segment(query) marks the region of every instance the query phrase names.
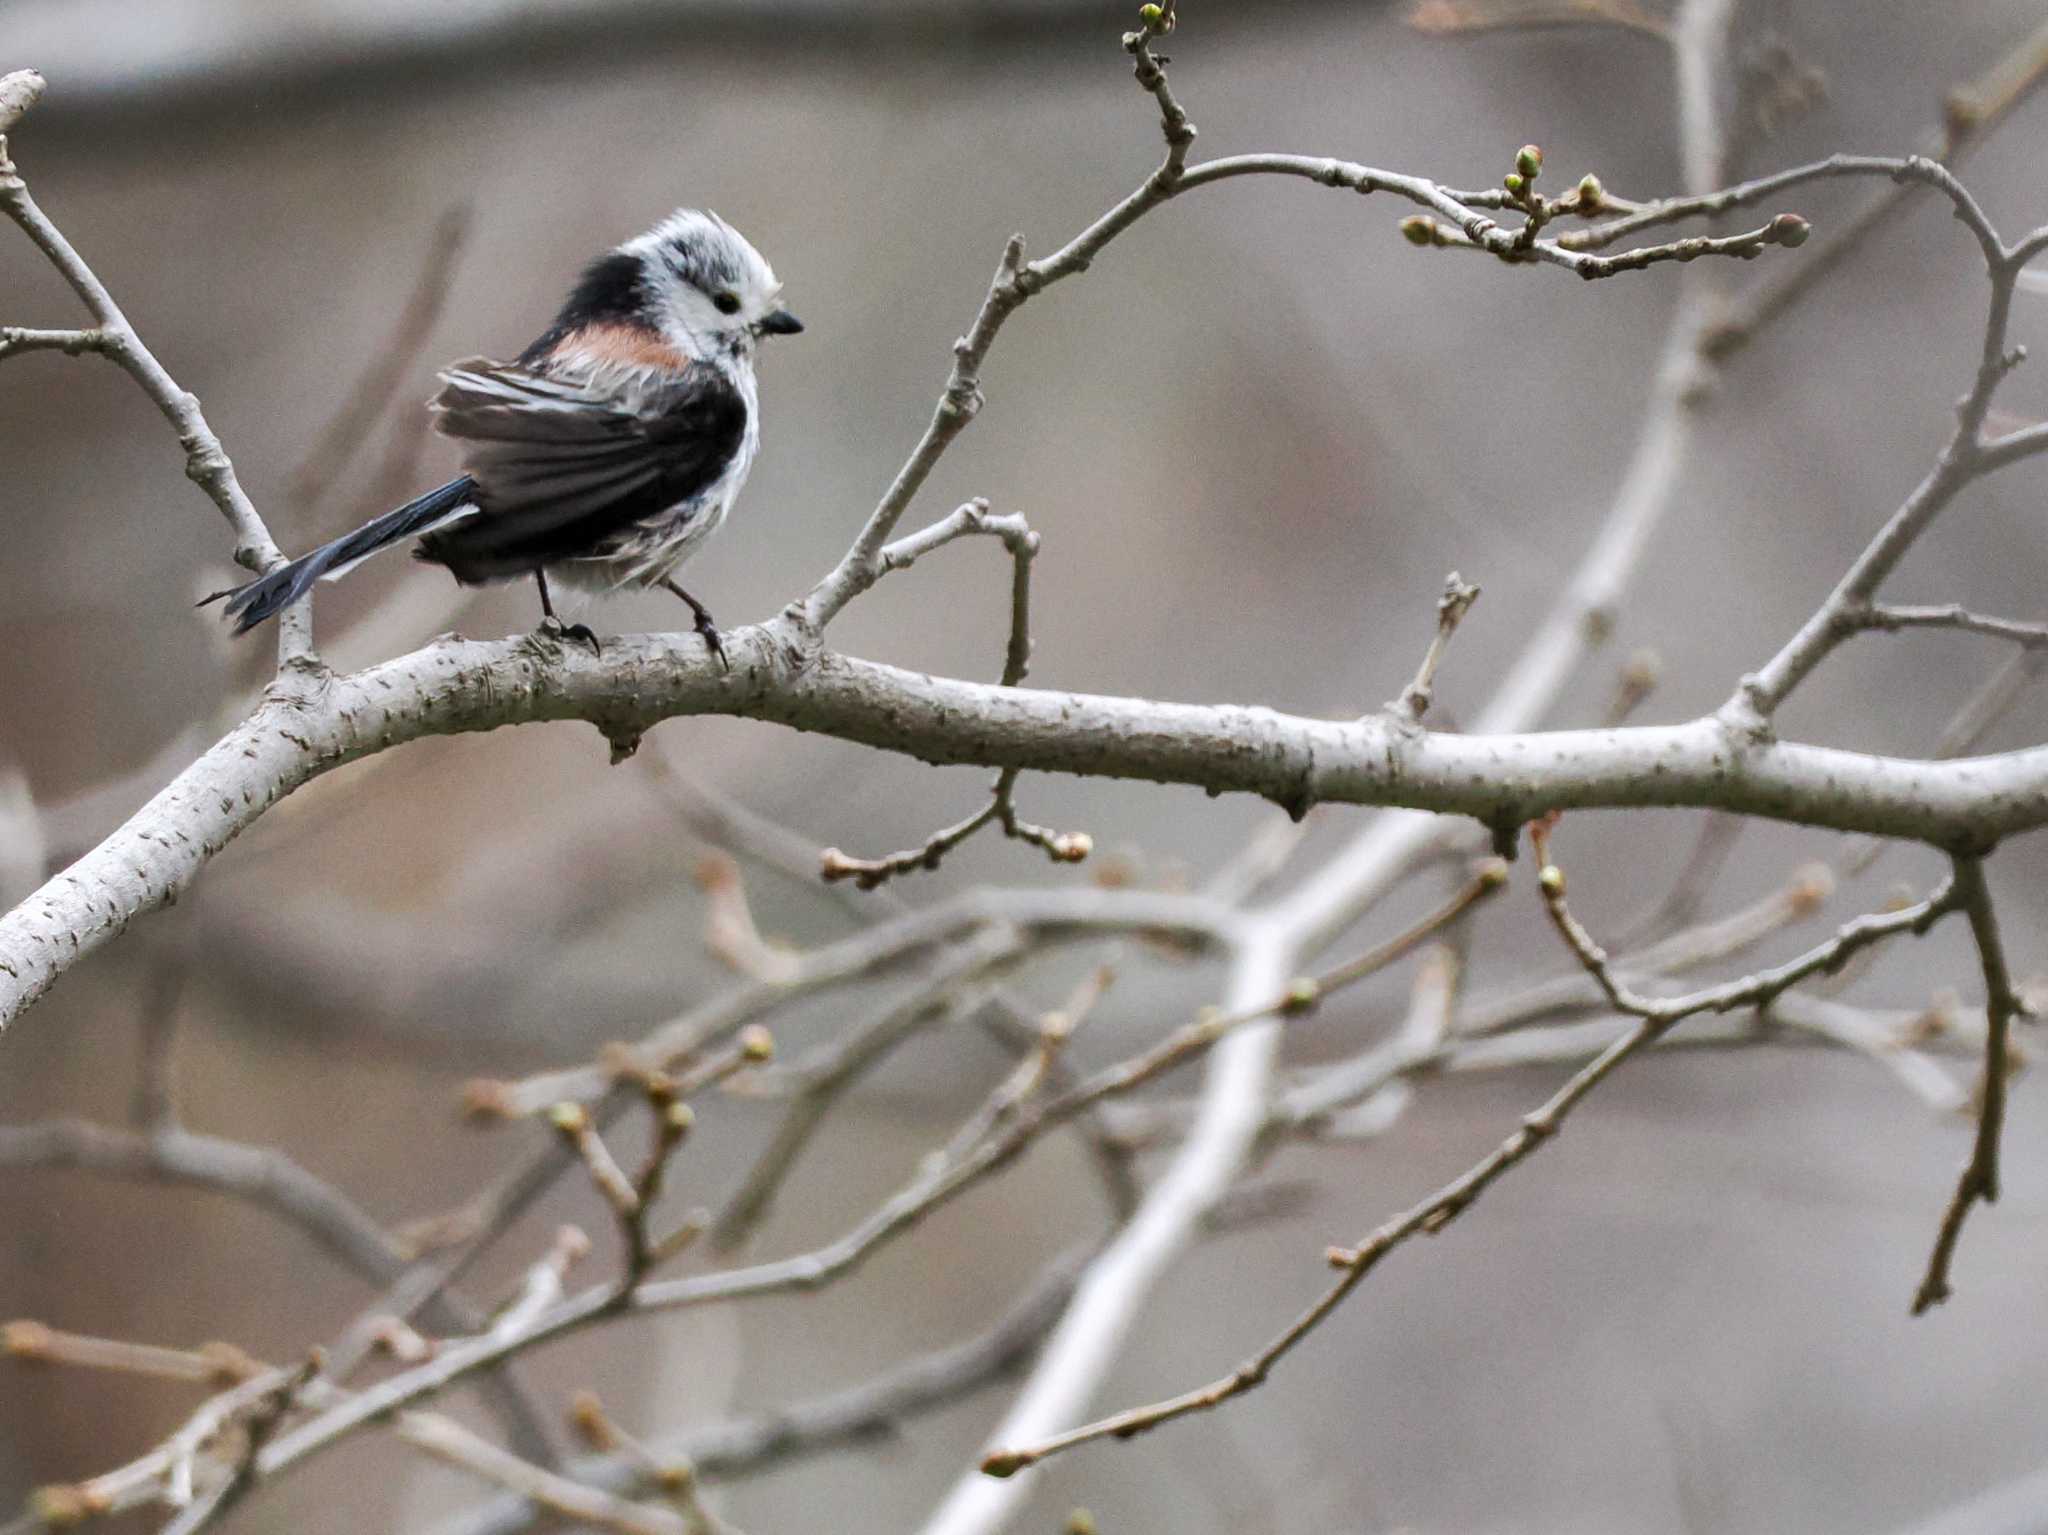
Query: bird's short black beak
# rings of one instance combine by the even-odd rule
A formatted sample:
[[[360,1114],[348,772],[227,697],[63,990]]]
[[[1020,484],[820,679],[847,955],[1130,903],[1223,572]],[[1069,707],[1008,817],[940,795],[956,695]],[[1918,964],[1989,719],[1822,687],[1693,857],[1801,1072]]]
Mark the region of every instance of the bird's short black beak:
[[[804,331],[803,323],[790,311],[779,308],[764,316],[755,327],[760,333],[778,335],[793,335]]]

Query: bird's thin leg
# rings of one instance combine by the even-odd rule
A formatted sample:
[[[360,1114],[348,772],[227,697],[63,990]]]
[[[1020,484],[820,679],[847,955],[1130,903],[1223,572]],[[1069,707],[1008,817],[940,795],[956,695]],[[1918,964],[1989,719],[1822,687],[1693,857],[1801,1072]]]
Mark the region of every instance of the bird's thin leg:
[[[700,602],[671,578],[664,578],[660,584],[689,605],[695,616],[695,629],[704,639],[709,649],[726,671],[730,669],[719,631],[708,609]]]
[[[564,625],[554,611],[544,570],[537,567],[534,572],[544,616],[544,626],[552,626],[563,639],[588,643],[596,656],[601,656],[601,643],[594,632],[585,624]]]

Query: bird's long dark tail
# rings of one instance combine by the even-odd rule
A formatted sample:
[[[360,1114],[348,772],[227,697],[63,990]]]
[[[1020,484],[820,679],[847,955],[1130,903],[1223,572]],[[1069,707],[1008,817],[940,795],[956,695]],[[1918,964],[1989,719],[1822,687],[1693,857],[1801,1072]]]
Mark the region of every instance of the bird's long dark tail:
[[[224,616],[233,621],[236,635],[245,633],[302,597],[316,580],[338,578],[364,559],[401,540],[424,533],[466,514],[473,504],[477,486],[466,474],[251,582],[207,597],[200,606],[225,598]]]

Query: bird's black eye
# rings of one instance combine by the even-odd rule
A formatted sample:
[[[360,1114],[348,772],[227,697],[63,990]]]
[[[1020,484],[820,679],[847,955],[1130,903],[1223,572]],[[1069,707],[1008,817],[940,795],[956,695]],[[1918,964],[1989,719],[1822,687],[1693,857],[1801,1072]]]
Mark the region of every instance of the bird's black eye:
[[[728,291],[723,291],[714,296],[713,301],[715,307],[721,314],[730,315],[735,313],[741,308],[741,301],[735,293]]]

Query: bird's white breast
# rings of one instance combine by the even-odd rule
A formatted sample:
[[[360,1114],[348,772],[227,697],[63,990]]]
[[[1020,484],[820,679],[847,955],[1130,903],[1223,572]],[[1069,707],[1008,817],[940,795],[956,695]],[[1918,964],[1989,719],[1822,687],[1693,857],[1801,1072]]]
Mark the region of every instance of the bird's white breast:
[[[730,380],[746,405],[741,439],[720,475],[701,490],[640,521],[634,528],[612,538],[603,552],[553,566],[550,571],[571,586],[598,592],[628,585],[653,586],[672,575],[723,524],[744,485],[758,451],[760,435],[757,381],[750,355],[695,364],[715,368]],[[607,357],[555,354],[555,369],[619,400],[622,408],[638,412],[656,389],[673,382],[673,374],[659,367]]]

